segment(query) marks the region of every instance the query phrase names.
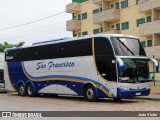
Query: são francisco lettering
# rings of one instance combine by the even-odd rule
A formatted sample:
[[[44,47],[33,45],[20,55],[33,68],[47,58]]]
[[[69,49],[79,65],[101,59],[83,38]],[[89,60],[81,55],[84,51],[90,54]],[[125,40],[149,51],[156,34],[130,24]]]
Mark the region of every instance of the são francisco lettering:
[[[68,67],[74,67],[74,62],[67,62],[67,61],[60,63],[55,63],[52,61],[48,62],[47,64],[44,62],[39,62],[38,61],[36,70],[48,68],[46,69],[50,70],[53,68],[57,68]]]

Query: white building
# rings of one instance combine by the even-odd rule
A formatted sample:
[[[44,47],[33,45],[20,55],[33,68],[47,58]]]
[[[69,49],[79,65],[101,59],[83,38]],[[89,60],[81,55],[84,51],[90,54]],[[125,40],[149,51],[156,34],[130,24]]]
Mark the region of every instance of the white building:
[[[4,53],[0,52],[0,68],[3,68],[4,66]]]

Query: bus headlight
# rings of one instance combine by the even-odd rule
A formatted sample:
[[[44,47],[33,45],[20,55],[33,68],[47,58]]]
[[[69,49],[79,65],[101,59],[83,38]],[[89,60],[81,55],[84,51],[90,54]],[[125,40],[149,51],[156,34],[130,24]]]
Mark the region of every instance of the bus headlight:
[[[146,89],[150,89],[150,87],[146,87]]]
[[[130,90],[130,88],[121,86],[120,89],[126,90]]]

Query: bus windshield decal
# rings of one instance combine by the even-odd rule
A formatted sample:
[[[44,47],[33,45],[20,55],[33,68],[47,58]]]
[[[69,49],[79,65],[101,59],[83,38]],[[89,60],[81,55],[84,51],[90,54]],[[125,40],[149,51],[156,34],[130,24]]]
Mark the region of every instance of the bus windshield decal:
[[[6,56],[6,60],[14,59],[13,58],[13,56]]]
[[[60,63],[55,63],[52,61],[48,62],[47,64],[44,62],[38,62],[37,65],[36,71],[37,70],[48,68],[46,69],[51,70],[52,68],[56,68],[67,67],[74,67],[75,63],[74,65],[74,62],[67,62],[67,61]]]

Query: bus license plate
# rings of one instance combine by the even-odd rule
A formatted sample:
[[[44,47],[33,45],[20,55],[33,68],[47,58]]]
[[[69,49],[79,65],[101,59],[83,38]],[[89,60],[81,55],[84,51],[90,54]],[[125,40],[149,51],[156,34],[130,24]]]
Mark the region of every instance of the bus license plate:
[[[142,94],[140,93],[136,93],[137,96]]]

